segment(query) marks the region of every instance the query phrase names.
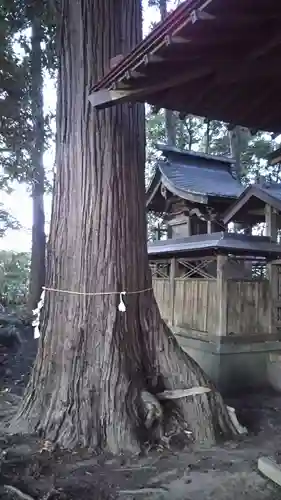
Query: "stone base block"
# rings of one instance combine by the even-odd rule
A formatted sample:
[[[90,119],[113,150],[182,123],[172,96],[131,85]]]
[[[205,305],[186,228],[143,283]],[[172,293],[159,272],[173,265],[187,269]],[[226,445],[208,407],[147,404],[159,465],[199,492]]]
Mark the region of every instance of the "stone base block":
[[[211,340],[199,339],[187,334],[179,333],[177,328],[174,333],[181,347],[196,361],[224,395],[233,395],[251,391],[262,390],[269,388],[273,388],[281,391],[281,340],[276,340],[269,341],[267,340],[251,341],[251,339],[228,337],[223,339],[219,337]],[[275,356],[272,362],[272,356]]]

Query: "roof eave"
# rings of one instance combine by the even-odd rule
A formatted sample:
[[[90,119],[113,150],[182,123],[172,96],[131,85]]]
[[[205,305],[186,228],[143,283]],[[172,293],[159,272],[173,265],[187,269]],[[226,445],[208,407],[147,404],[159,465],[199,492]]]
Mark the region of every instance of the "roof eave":
[[[233,218],[244,205],[248,200],[251,196],[251,194],[252,186],[248,186],[241,194],[235,202],[233,203],[222,217],[222,221],[225,225],[229,223],[230,223]]]
[[[235,163],[235,159],[233,158],[222,156],[211,155],[206,153],[197,152],[188,150],[181,150],[175,147],[173,147],[163,144],[156,144],[156,148],[160,151],[163,152],[163,155],[170,152],[176,154],[189,157],[191,156],[196,157],[202,159],[211,160],[215,162],[222,163],[226,164],[230,166],[234,164]]]
[[[163,173],[161,169],[161,167],[159,167],[159,171],[160,170],[162,175],[161,179],[163,184],[170,192],[179,197],[188,201],[195,203],[203,204],[207,204],[208,202],[208,197],[207,195],[202,193],[198,193],[181,189],[175,186]]]
[[[265,189],[260,188],[255,185],[251,185],[253,186],[248,186],[238,199],[229,209],[222,218],[222,220],[225,225],[231,222],[233,218],[246,204],[252,196],[256,197],[262,201],[266,204],[268,204],[277,210],[281,212],[281,201],[267,193],[266,193]]]
[[[152,202],[161,184],[161,173],[160,173],[158,168],[156,168],[156,170],[146,191],[146,206],[149,210],[149,206]]]

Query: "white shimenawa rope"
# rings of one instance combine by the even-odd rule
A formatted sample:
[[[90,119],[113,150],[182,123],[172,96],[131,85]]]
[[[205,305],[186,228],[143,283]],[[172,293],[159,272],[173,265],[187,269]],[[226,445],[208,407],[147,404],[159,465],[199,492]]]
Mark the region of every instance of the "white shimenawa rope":
[[[68,294],[72,295],[87,296],[89,297],[98,296],[119,295],[120,299],[118,307],[118,310],[123,313],[126,311],[126,306],[124,302],[123,297],[126,295],[138,294],[147,292],[152,290],[152,288],[142,289],[142,290],[126,292],[127,291],[117,292],[77,292],[69,290],[58,289],[54,288],[43,287],[41,295],[36,309],[33,310],[33,314],[35,317],[31,325],[34,327],[34,338],[37,339],[40,337],[40,317],[41,311],[44,305],[46,291],[50,292],[54,292]]]

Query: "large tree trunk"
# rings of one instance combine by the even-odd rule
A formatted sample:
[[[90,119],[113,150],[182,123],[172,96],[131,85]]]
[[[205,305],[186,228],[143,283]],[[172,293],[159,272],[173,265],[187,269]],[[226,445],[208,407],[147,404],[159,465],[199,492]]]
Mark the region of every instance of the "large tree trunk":
[[[43,84],[42,61],[42,53],[41,44],[43,36],[43,32],[39,14],[37,17],[33,7],[32,29],[31,40],[31,102],[33,118],[34,142],[34,146],[31,155],[31,160],[33,172],[32,179],[32,202],[33,212],[32,235],[31,267],[30,274],[29,296],[28,303],[29,310],[35,309],[41,294],[45,279],[46,242],[45,233],[44,191],[44,180],[45,178],[43,160],[44,148],[44,125],[43,102]]]
[[[172,109],[165,109],[165,125],[167,144],[170,146],[176,146],[176,117]],[[168,14],[167,9],[167,0],[159,0],[159,8],[161,21],[165,20]]]
[[[67,447],[82,445],[118,452],[122,450],[138,450],[143,442],[155,439],[154,426],[145,425],[146,410],[142,390],[155,394],[167,389],[177,389],[210,384],[197,364],[182,351],[161,318],[153,295],[146,245],[144,170],[144,107],[140,105],[121,105],[99,113],[90,108],[88,94],[92,84],[107,70],[110,58],[119,53],[127,53],[141,38],[141,8],[139,0],[64,0],[61,14],[62,22],[59,79],[57,163],[57,171],[48,259],[48,285],[53,288],[79,292],[92,292],[99,294],[92,297],[65,293],[47,292],[42,335],[34,370],[22,404],[12,428],[27,431],[41,431],[44,437]],[[192,431],[195,439],[212,441],[220,434],[234,435],[235,431],[220,396],[213,388],[210,394],[163,403],[164,420],[159,421],[164,427]],[[119,291],[129,292],[125,299],[127,311],[123,313],[118,310]]]

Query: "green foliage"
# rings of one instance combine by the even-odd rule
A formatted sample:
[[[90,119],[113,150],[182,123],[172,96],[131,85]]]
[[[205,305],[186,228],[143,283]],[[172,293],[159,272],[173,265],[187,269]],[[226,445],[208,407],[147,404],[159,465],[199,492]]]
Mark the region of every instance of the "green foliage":
[[[55,29],[48,1],[39,0],[35,2],[28,0],[1,0],[0,7],[0,83],[1,87],[0,98],[0,162],[1,166],[0,175],[0,187],[8,187],[10,182],[14,180],[32,184],[34,175],[34,167],[31,160],[31,153],[34,146],[34,136],[33,119],[31,105],[31,62],[30,29],[31,23],[34,16],[40,16],[43,25],[42,56],[43,69],[54,75],[57,65],[55,50]],[[44,125],[45,135],[45,147],[49,147],[49,142],[53,137],[50,125],[52,116],[46,116]],[[16,55],[15,47],[17,51],[20,55]]]
[[[18,222],[4,207],[2,203],[0,203],[0,238],[4,236],[7,230],[12,229],[20,229],[20,226]]]
[[[32,141],[32,128],[30,125],[30,115],[27,105],[27,59],[19,60],[14,51],[13,42],[15,34],[13,27],[10,23],[6,11],[2,6],[0,13],[0,25],[1,29],[0,44],[0,84],[1,88],[0,99],[0,141],[1,183],[7,185],[10,178],[12,180],[17,177],[21,180],[22,172],[22,167],[25,163],[29,145]]]
[[[28,282],[30,266],[30,255],[27,253],[19,253],[8,251],[0,251],[0,302],[2,305],[21,304],[25,303],[28,291]]]

